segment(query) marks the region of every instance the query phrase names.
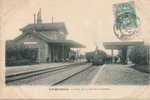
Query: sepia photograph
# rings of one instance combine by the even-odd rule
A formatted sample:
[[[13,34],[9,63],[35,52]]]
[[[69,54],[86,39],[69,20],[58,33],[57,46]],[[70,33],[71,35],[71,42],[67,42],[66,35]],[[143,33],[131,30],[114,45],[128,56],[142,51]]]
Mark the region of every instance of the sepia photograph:
[[[20,5],[18,5],[12,0],[9,2],[4,1],[4,5],[12,5],[3,10],[5,16],[2,16],[4,25],[2,28],[3,32],[3,39],[5,42],[5,82],[6,86],[36,85],[57,86],[62,86],[99,85],[97,86],[106,85],[130,85],[137,86],[149,85],[150,79],[150,29],[149,25],[150,21],[150,11],[149,2],[145,0],[135,0],[129,1],[117,0],[121,2],[113,2],[116,0],[107,1],[101,0],[101,3],[97,3],[97,0],[94,1],[90,0],[66,0],[66,2],[58,0],[17,0]],[[129,99],[117,99],[120,100],[131,100]],[[138,99],[130,99],[134,100]]]
[[[132,99],[126,99],[122,98],[124,99],[22,99],[25,100],[150,100],[148,99],[134,99],[136,98]],[[1,99],[4,100],[12,100],[10,99]],[[15,100],[20,100],[18,99],[12,99]]]

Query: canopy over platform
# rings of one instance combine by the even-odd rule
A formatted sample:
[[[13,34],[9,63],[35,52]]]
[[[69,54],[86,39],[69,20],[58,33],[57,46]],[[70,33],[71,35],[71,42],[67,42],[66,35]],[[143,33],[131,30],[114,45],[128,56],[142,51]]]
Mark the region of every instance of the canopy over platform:
[[[121,49],[128,46],[137,46],[144,45],[144,42],[142,41],[132,41],[130,42],[104,42],[103,44],[106,50],[107,49]]]
[[[72,40],[51,40],[47,43],[52,44],[59,44],[65,46],[69,46],[71,48],[85,48],[85,46],[79,43]]]

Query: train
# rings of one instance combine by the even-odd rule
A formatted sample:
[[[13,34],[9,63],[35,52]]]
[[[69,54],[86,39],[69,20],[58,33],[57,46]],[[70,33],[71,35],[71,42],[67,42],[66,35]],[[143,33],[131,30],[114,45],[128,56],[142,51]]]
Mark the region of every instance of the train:
[[[104,64],[107,57],[107,55],[104,51],[100,50],[94,50],[96,51],[87,52],[85,56],[87,61],[88,62],[92,63],[94,65],[103,65]]]

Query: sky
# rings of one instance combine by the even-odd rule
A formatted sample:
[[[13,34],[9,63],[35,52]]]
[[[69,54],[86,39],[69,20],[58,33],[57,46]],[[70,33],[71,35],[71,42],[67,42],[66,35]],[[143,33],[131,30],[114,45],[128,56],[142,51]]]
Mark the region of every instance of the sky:
[[[1,35],[3,41],[13,39],[20,35],[21,33],[20,29],[28,24],[33,23],[34,19],[34,13],[37,13],[39,8],[43,9],[42,10],[42,18],[43,22],[52,22],[52,17],[53,15],[54,22],[64,22],[66,26],[69,33],[68,37],[66,38],[73,40],[74,40],[86,46],[86,51],[94,50],[96,45],[101,49],[104,49],[103,45],[103,42],[110,41],[119,41],[114,34],[113,29],[114,20],[113,9],[113,4],[119,3],[122,2],[134,1],[137,15],[139,16],[141,25],[140,26],[139,36],[137,40],[142,40],[146,41],[150,40],[149,36],[150,32],[150,28],[148,27],[150,22],[150,9],[149,4],[150,6],[150,1],[148,0],[8,0],[1,0],[1,5],[2,9],[0,9],[1,14],[0,18],[1,22]]]

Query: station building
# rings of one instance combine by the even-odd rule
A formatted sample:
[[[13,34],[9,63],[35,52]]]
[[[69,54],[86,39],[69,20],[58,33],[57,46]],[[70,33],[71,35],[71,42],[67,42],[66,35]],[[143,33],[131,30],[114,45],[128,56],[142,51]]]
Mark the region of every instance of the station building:
[[[70,55],[72,50],[70,49],[75,48],[85,48],[85,46],[79,43],[72,40],[67,40],[66,38],[68,34],[66,27],[64,22],[53,23],[55,22],[49,23],[42,23],[41,13],[41,9],[36,16],[35,14],[34,17],[34,22],[33,24],[29,24],[24,27],[21,29],[20,29],[22,32],[23,33],[14,40],[16,44],[25,46],[25,47],[29,48],[33,48],[37,50],[37,58],[36,60],[41,63],[42,62],[47,62],[47,60],[50,62],[58,62],[63,61],[69,58]],[[33,56],[32,54],[31,56]]]

